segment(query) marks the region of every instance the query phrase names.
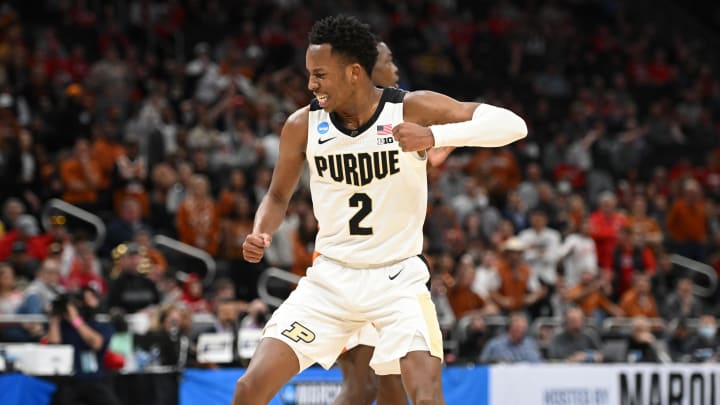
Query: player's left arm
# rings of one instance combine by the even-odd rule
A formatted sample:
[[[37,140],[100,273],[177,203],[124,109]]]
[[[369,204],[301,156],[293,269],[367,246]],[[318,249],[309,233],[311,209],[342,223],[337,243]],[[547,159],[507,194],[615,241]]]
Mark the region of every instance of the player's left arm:
[[[416,91],[406,95],[403,103],[404,113],[404,122],[393,128],[393,134],[404,152],[423,151],[435,147],[460,147],[465,146],[488,147],[498,147],[506,145],[523,138],[527,135],[527,126],[521,117],[509,110],[483,103],[461,102],[443,94],[429,91]]]

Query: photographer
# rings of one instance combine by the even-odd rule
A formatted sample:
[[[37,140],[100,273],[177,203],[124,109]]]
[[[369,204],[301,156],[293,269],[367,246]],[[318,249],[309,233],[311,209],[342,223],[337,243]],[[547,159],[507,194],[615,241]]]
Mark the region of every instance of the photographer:
[[[64,294],[59,295],[52,303],[51,315],[49,329],[46,339],[47,343],[71,345],[74,349],[74,378],[66,384],[62,385],[57,395],[57,404],[72,404],[79,403],[92,404],[115,405],[120,403],[105,377],[103,361],[108,344],[113,333],[112,326],[98,322],[94,319],[96,311],[99,306],[99,298],[96,292],[90,288],[85,288],[80,291],[79,296]]]

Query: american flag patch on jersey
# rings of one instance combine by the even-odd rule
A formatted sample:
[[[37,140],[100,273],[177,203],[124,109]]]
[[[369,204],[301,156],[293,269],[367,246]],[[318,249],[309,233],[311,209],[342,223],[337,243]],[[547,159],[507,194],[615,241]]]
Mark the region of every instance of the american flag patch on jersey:
[[[384,125],[377,125],[377,135],[379,136],[388,135],[392,135],[392,124],[386,124]]]

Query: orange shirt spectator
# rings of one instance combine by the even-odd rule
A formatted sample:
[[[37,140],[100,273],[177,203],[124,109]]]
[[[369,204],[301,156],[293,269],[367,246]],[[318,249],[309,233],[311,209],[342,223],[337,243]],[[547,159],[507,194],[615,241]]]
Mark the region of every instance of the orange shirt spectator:
[[[521,242],[516,238],[511,238],[504,244],[504,257],[497,262],[497,269],[500,285],[496,291],[491,292],[491,296],[493,300],[502,309],[510,312],[519,310],[535,302],[544,295],[544,288],[531,285],[531,271],[528,265],[522,261],[523,247]]]
[[[209,194],[209,186],[207,178],[201,175],[193,175],[191,180],[189,193],[180,205],[177,215],[177,224],[179,237],[181,241],[204,250],[213,255],[217,254],[219,245],[220,228],[220,223],[215,204]]]
[[[622,316],[623,312],[620,308],[609,300],[603,290],[603,284],[601,279],[596,277],[590,272],[584,272],[580,282],[574,286],[569,288],[565,294],[566,298],[582,309],[583,313],[589,317],[594,316],[597,311],[601,310],[613,316]]]
[[[519,166],[513,153],[507,148],[484,148],[478,150],[466,166],[465,171],[479,179],[486,179],[490,181],[486,184],[492,195],[503,193],[515,188],[519,185],[521,178]]]
[[[495,312],[495,307],[486,305],[485,300],[471,289],[474,282],[476,273],[474,261],[470,255],[464,255],[459,261],[456,279],[457,280],[453,287],[448,292],[448,299],[456,318],[459,319],[473,311],[480,310],[486,313]]]
[[[60,164],[60,175],[64,190],[62,196],[64,201],[74,204],[92,205],[96,203],[98,198],[97,193],[101,182],[102,172],[98,163],[90,154],[90,149],[87,140],[83,139],[79,139],[76,144],[73,156],[64,160]]]
[[[228,187],[224,188],[221,192],[218,198],[218,209],[220,217],[226,217],[234,210],[237,198],[240,196],[246,196],[246,179],[244,173],[239,169],[233,169],[230,174],[230,178]]]
[[[232,260],[243,260],[242,245],[246,236],[252,232],[253,224],[252,208],[248,198],[244,195],[239,195],[233,201],[234,205],[229,213],[227,213],[227,219],[222,222],[222,233],[221,240],[222,250],[221,254],[224,258]]]
[[[125,153],[123,147],[112,141],[107,137],[106,130],[101,124],[96,124],[92,130],[94,139],[91,148],[92,156],[96,159],[101,171],[100,189],[106,190],[110,187],[111,173],[118,157],[122,156]]]
[[[650,284],[649,277],[645,275],[636,275],[635,282],[633,287],[622,295],[620,302],[620,306],[627,317],[634,317],[643,316],[649,318],[658,318],[657,306],[654,298],[650,292]]]
[[[696,180],[692,179],[687,179],[684,185],[684,191],[683,195],[674,201],[666,218],[667,231],[671,239],[677,242],[703,242],[707,241],[708,235],[708,230],[707,226],[708,220],[705,203],[702,198],[699,186]]]
[[[657,222],[654,218],[647,216],[647,205],[645,197],[639,196],[634,199],[632,203],[632,212],[627,218],[627,225],[632,231],[636,235],[640,236],[642,243],[651,246],[658,246],[662,243],[663,237],[662,231]]]

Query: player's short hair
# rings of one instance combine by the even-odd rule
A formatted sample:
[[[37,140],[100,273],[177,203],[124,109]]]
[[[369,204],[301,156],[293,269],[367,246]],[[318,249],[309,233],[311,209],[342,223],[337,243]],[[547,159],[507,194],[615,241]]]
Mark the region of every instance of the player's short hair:
[[[357,61],[365,70],[370,77],[378,55],[376,37],[372,32],[367,24],[363,23],[356,18],[351,16],[341,15],[337,16],[329,16],[317,21],[312,28],[309,35],[309,42],[314,45],[327,44],[331,45],[333,53],[337,53],[349,59],[352,63]]]

